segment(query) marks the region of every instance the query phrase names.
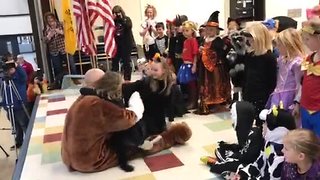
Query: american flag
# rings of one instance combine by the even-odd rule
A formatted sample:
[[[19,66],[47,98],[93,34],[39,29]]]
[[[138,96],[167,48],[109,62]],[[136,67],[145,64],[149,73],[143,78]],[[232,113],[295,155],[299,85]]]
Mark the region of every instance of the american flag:
[[[89,10],[87,10],[87,5],[85,0],[73,0],[73,6],[74,14],[76,21],[77,30],[78,42],[78,47],[84,52],[90,55],[96,55],[97,50],[96,50],[94,34],[92,30],[92,26],[94,22],[90,18]],[[94,14],[92,10],[90,12]]]
[[[106,54],[110,56],[110,57],[114,57],[116,53],[116,45],[114,37],[115,33],[115,26],[114,22],[113,17],[111,6],[109,0],[99,0],[96,2],[97,12],[100,15],[104,22],[104,36],[105,50]]]

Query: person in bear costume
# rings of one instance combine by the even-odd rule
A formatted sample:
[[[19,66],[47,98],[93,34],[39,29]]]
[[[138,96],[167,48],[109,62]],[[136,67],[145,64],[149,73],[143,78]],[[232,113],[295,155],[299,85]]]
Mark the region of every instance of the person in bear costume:
[[[63,163],[67,166],[70,171],[88,172],[99,172],[118,165],[118,159],[116,154],[110,145],[111,136],[116,132],[124,130],[133,126],[141,119],[144,108],[139,93],[133,93],[129,100],[129,108],[122,108],[106,99],[121,95],[122,87],[122,82],[121,77],[118,73],[108,72],[94,84],[94,89],[100,97],[93,95],[80,95],[70,108],[66,116],[65,124],[62,136],[62,146],[61,151]],[[184,144],[191,136],[191,131],[186,123],[177,123],[172,125],[162,133],[149,138],[152,142],[154,139],[152,149],[144,151],[147,154],[152,154],[171,147],[176,144]],[[134,154],[128,153],[130,158],[134,158]]]

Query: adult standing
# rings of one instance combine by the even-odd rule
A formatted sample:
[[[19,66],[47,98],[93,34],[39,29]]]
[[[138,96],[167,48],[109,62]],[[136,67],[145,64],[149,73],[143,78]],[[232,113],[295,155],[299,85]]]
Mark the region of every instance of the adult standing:
[[[55,88],[59,88],[61,87],[62,79],[64,74],[63,65],[63,61],[67,62],[67,55],[65,51],[65,44],[64,37],[63,24],[59,23],[54,14],[50,12],[47,12],[44,16],[46,26],[44,30],[44,40],[47,44],[54,73],[55,81]],[[75,64],[72,56],[68,54],[70,69],[72,74],[75,74],[76,72]]]
[[[15,145],[11,147],[11,149],[18,148],[22,146],[24,138],[24,134],[25,134],[28,127],[29,120],[28,115],[23,106],[27,101],[26,89],[27,81],[27,75],[24,69],[17,63],[13,61],[13,56],[9,53],[4,56],[2,60],[5,64],[7,68],[5,70],[6,78],[12,79],[13,84],[16,89],[18,94],[12,93],[12,100],[10,97],[10,88],[7,81],[6,83],[7,85],[4,90],[5,90],[4,96],[6,96],[9,98],[2,98],[1,105],[7,111],[7,115],[8,119],[13,121],[15,128],[16,135],[15,136]],[[10,113],[10,108],[12,108],[13,114]]]
[[[142,25],[141,24],[142,29],[140,32],[140,36],[144,37],[143,38],[144,50],[145,55],[147,60],[152,60],[152,59],[157,51],[156,43],[155,42],[155,38],[157,35],[156,27],[156,23],[155,18],[157,14],[156,8],[155,7],[151,5],[147,5],[147,6],[144,12],[146,18]]]
[[[131,79],[131,74],[132,70],[130,62],[131,62],[131,53],[133,46],[134,41],[132,31],[132,23],[131,19],[127,16],[126,15],[122,7],[118,5],[117,5],[113,7],[112,12],[114,16],[114,20],[116,28],[115,39],[117,46],[117,52],[115,57],[112,62],[112,71],[119,71],[119,63],[122,59],[124,75],[124,80],[126,81],[130,81]]]
[[[17,58],[17,63],[26,71],[27,77],[27,82],[28,84],[31,80],[31,78],[33,74],[34,70],[32,65],[24,59],[23,55],[18,55]]]

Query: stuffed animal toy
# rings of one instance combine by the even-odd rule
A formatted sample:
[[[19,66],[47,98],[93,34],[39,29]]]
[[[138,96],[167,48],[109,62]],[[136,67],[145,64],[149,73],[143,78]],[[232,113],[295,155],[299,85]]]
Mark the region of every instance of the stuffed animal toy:
[[[150,150],[146,151],[148,155],[149,154],[153,154],[169,148],[177,144],[183,145],[181,144],[183,144],[191,138],[192,134],[192,132],[189,126],[184,122],[180,122],[182,123],[172,123],[170,127],[165,131],[159,135],[156,135],[149,138],[149,140],[153,142],[153,148]]]

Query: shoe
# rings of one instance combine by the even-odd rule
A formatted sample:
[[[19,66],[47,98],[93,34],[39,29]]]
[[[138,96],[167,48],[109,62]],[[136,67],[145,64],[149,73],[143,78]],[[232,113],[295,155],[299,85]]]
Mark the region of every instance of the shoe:
[[[200,158],[200,161],[207,165],[213,165],[217,162],[217,158],[208,156],[204,156]]]

